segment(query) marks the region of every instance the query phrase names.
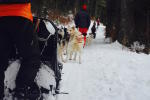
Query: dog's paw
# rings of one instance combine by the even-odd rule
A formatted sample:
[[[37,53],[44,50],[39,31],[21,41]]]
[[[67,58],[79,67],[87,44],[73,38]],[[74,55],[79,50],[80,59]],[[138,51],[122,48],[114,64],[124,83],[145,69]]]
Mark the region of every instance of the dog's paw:
[[[70,57],[69,60],[72,60]]]
[[[76,58],[72,59],[75,61],[76,61]]]
[[[65,63],[67,61],[63,60],[61,61]]]
[[[63,60],[62,62],[66,63],[67,61],[68,60]]]
[[[81,64],[81,58],[79,61],[79,64]]]

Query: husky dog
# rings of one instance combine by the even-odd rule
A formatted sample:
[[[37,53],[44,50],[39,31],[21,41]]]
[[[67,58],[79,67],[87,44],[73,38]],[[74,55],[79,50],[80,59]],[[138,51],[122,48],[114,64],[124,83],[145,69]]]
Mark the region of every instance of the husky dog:
[[[68,50],[66,60],[66,62],[69,58],[71,61],[73,53],[74,55],[74,60],[76,60],[77,56],[78,53],[79,59],[79,63],[81,63],[81,55],[83,47],[83,37],[81,33],[76,29],[74,28],[76,27],[71,27],[71,29],[70,27],[68,31],[70,34],[70,38],[68,46]]]
[[[67,30],[67,28],[61,28],[63,29],[59,29],[58,34],[58,46],[57,44],[58,48],[58,57],[60,61],[61,59],[64,63],[63,55],[66,54],[67,54],[67,50],[70,37],[70,35]]]

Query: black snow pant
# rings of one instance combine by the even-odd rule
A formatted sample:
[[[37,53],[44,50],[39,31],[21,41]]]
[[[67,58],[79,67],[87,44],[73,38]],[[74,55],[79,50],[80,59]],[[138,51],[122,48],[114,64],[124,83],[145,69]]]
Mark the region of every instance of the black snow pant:
[[[34,80],[38,70],[39,70],[40,64],[40,53],[39,48],[37,42],[36,38],[35,40],[35,36],[33,33],[33,23],[29,20],[25,18],[21,17],[0,17],[0,96],[2,96],[4,91],[4,73],[6,70],[8,66],[8,63],[9,55],[11,51],[13,46],[16,45],[18,52],[22,59],[21,62],[21,66],[18,73],[16,80],[16,87],[18,87],[22,88],[25,86],[30,86],[34,84]]]

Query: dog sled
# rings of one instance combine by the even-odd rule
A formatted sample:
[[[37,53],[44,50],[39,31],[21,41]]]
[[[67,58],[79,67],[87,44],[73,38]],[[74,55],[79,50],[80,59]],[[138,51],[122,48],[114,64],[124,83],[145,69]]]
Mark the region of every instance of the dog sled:
[[[38,100],[49,100],[49,99],[49,98],[53,98],[58,92],[59,94],[59,83],[61,79],[61,71],[63,66],[62,63],[59,62],[57,58],[57,28],[53,22],[47,19],[42,18],[34,17],[34,22],[35,32],[37,35],[38,40],[41,53],[41,61],[42,63],[38,73],[37,72],[36,81],[40,89],[40,92]],[[25,100],[23,99],[15,99],[13,96],[13,92],[12,92],[15,87],[15,79],[17,75],[20,65],[19,55],[17,55],[15,48],[11,55],[10,59],[9,63],[10,62],[9,66],[6,72],[5,83],[5,100]],[[39,25],[37,25],[37,21],[40,21]],[[34,97],[35,94],[33,94],[33,98]],[[26,99],[29,100],[31,100],[30,99]],[[51,100],[53,100],[54,99],[50,99]],[[11,70],[11,74],[10,72]],[[32,97],[32,94],[31,95]],[[33,100],[35,99],[32,99]]]

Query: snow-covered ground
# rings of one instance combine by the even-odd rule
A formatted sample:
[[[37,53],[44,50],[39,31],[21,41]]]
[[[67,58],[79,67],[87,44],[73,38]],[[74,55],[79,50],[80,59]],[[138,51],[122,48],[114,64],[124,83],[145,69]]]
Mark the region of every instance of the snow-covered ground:
[[[97,32],[97,36],[90,46],[86,46],[83,51],[82,58],[82,64],[78,64],[78,63],[74,61],[70,61],[66,63],[64,63],[62,79],[60,89],[61,92],[67,93],[69,94],[61,94],[57,95],[57,100],[150,100],[150,55],[142,54],[144,53],[139,54],[130,51],[126,49],[122,49],[122,46],[117,42],[109,44],[104,42],[105,41],[104,36],[104,26],[101,25],[98,29]]]
[[[104,40],[104,28],[106,28],[102,25],[98,27],[96,39],[94,40],[93,41],[91,45],[87,46],[83,49],[82,60],[82,64],[77,63],[79,62],[73,61],[69,61],[66,63],[64,63],[61,85],[60,86],[60,92],[65,94],[60,94],[56,95],[56,100],[150,100],[150,65],[150,55],[142,54],[144,53],[139,54],[132,52],[125,48],[122,49],[122,44],[121,46],[118,42],[110,43],[112,44],[106,43],[106,42],[105,38]],[[53,74],[49,68],[43,66],[40,70],[39,75],[42,77],[38,77],[37,82],[40,85],[46,88],[51,84],[55,84],[55,83]],[[16,61],[8,68],[6,72],[5,85],[11,89],[15,88],[15,82],[16,72],[18,71],[19,67],[20,66],[19,61]],[[49,94],[46,100],[55,100],[50,97],[53,95]]]

